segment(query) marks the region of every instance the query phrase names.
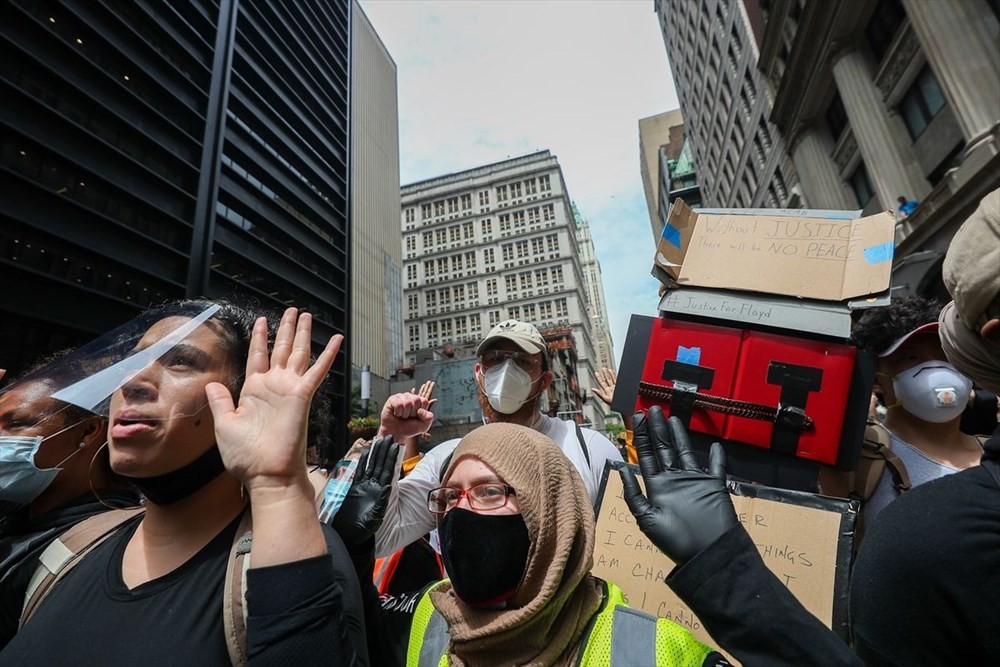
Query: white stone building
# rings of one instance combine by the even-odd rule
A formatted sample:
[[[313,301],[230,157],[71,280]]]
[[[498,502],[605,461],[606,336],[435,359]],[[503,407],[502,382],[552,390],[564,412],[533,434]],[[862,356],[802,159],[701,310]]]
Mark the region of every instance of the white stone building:
[[[546,150],[402,186],[402,203],[404,315],[404,347],[407,364],[414,364],[430,350],[439,351],[447,346],[467,355],[496,323],[511,318],[531,322],[542,330],[569,325],[576,341],[578,387],[583,403],[583,422],[603,425],[603,405],[590,396],[595,370],[601,362],[595,350],[592,321],[588,307],[587,286],[580,255],[578,232],[567,190],[557,158]]]

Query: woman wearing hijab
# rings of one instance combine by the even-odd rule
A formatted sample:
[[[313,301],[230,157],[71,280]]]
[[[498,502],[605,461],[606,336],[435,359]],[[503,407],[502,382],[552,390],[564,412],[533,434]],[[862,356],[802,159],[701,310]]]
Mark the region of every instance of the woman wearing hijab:
[[[446,665],[651,665],[697,667],[730,664],[717,652],[696,640],[688,631],[667,619],[658,619],[626,606],[620,588],[592,575],[595,523],[579,473],[551,440],[527,427],[492,422],[463,437],[438,488],[429,493],[428,510],[438,516],[443,560],[450,578],[414,596],[382,597],[385,616],[390,624],[405,616],[410,625],[405,664],[414,667]],[[385,638],[395,634],[386,628]]]

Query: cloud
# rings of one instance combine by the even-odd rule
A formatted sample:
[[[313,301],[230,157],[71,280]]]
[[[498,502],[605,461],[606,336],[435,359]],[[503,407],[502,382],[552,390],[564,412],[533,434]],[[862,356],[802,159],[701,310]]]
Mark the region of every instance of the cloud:
[[[401,180],[404,184],[547,148],[559,158],[569,193],[590,223],[602,272],[615,348],[619,359],[630,313],[656,314],[657,281],[649,275],[654,249],[639,169],[638,120],[679,106],[652,3],[645,0],[550,2],[538,0],[415,2],[408,0],[362,0],[362,6],[398,66]]]

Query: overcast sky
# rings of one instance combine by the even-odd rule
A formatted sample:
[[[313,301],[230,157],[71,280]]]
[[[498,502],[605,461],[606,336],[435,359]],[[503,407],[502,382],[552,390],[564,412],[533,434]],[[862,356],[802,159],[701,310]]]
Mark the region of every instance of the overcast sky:
[[[406,184],[546,148],[559,159],[570,195],[590,224],[602,273],[616,357],[619,361],[630,314],[656,314],[658,282],[650,276],[654,248],[639,168],[638,119],[679,107],[652,0],[449,0],[438,2],[415,0],[361,0],[362,6],[398,67],[401,182]]]

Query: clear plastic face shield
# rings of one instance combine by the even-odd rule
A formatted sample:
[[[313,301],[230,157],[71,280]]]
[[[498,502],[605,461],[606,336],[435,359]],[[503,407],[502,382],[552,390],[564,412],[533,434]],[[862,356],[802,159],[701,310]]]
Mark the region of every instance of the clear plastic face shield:
[[[112,460],[112,467],[121,474],[143,476],[143,459],[166,458],[162,465],[153,465],[148,474],[156,475],[185,463],[183,455],[169,454],[171,449],[207,449],[214,441],[214,428],[204,387],[211,382],[223,383],[235,394],[245,368],[246,352],[234,350],[231,331],[214,317],[222,306],[188,302],[154,309],[17,381],[2,391],[3,413],[14,412],[8,420],[17,426],[16,415],[33,401],[47,409],[47,417],[37,419],[35,427],[51,438],[65,425],[58,415],[67,410],[103,417],[107,422],[107,439],[113,452],[120,449],[135,461],[120,471]],[[2,433],[16,435],[9,424],[4,423]]]

